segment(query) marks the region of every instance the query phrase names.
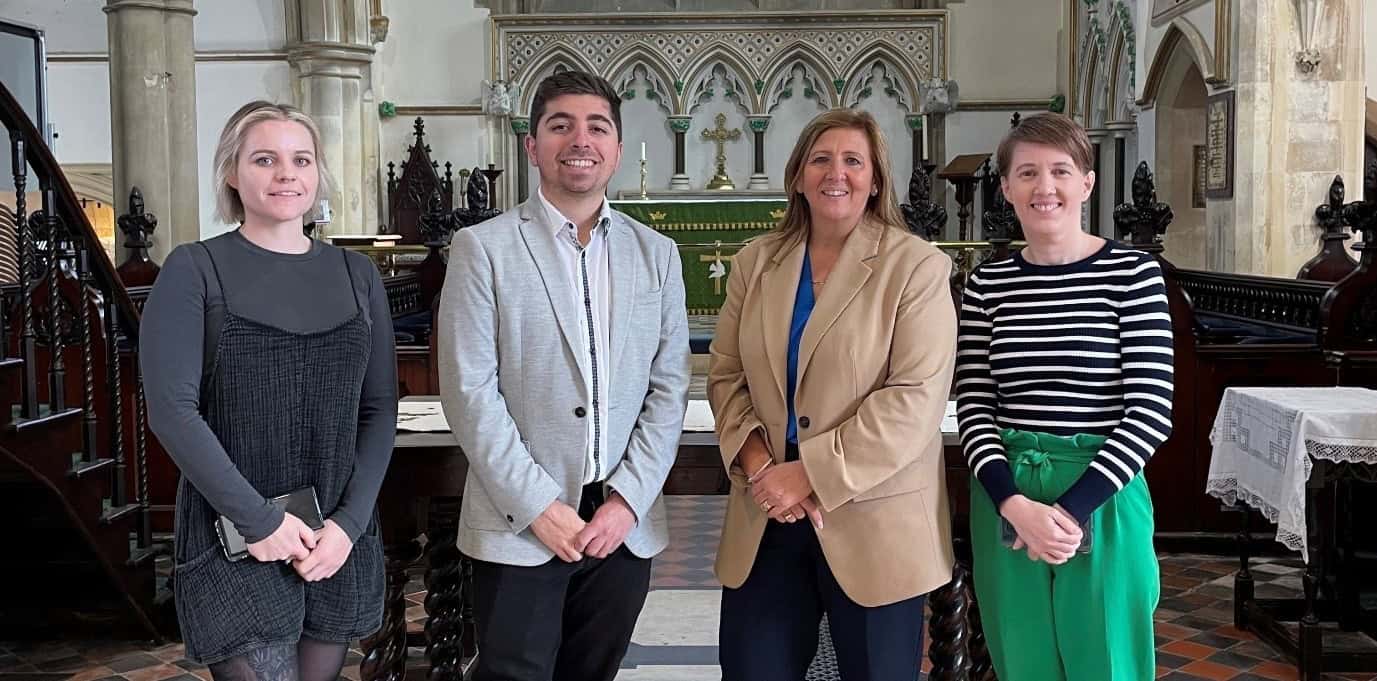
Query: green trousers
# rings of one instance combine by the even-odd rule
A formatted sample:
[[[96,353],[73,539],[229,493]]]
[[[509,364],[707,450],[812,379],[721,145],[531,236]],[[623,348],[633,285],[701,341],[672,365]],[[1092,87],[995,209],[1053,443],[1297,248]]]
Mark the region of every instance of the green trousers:
[[[1160,595],[1159,570],[1153,544],[1153,508],[1145,480],[1140,474],[1093,513],[1091,550],[1057,566],[1029,559],[1025,550],[1015,552],[1001,541],[1001,518],[979,481],[971,477],[971,526],[975,591],[994,668],[1000,681],[1149,681],[1155,677],[1155,648],[1153,616]],[[1081,476],[1106,439],[1102,436],[1080,434],[1069,438],[1005,428],[1001,433],[1018,490],[1030,499],[1050,505]]]

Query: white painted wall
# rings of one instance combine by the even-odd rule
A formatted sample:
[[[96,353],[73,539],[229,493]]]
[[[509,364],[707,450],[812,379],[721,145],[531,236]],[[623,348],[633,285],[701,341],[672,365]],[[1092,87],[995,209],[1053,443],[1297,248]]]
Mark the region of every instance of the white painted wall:
[[[474,7],[472,0],[405,0],[384,5],[390,21],[388,38],[375,57],[377,101],[388,101],[400,106],[454,106],[479,105],[483,80],[488,78],[488,9]],[[447,161],[455,164],[456,170],[486,163],[490,139],[484,116],[426,115],[426,142],[431,145],[431,157],[442,165]],[[385,179],[387,161],[399,164],[408,157],[406,147],[412,143],[414,116],[407,115],[381,121],[380,175],[383,179],[382,211],[386,212]],[[498,164],[514,174],[518,157],[509,129],[494,140]],[[507,142],[505,150],[498,143]],[[509,205],[507,197],[499,198]]]
[[[58,138],[54,140],[55,156],[60,163],[86,163],[109,164],[112,159],[111,138],[110,87],[107,63],[62,63],[49,65],[49,116]]]
[[[46,32],[47,52],[105,52],[108,38],[106,16],[102,11],[106,0],[0,0],[0,18],[42,28]]]
[[[1023,0],[1019,2],[963,2],[950,4],[949,38],[951,49],[950,77],[958,81],[962,99],[1009,99],[1050,98],[1057,90],[1058,48],[1065,9],[1063,0]]]
[[[375,57],[375,68],[380,69],[380,98],[404,106],[427,105],[467,105],[479,103],[482,80],[488,78],[488,9],[474,8],[472,0],[405,0],[386,4],[385,9],[390,21],[388,38]]]
[[[218,51],[279,50],[286,46],[286,18],[284,0],[201,0],[194,4],[197,14],[195,19],[196,45],[198,51]]]

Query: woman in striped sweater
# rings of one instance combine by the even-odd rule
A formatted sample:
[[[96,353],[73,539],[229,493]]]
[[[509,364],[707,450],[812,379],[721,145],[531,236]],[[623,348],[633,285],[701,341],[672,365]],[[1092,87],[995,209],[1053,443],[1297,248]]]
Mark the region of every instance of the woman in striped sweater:
[[[1021,221],[1028,245],[1013,257],[981,265],[972,275],[963,296],[955,378],[962,443],[974,478],[971,488],[971,524],[976,590],[995,668],[1001,681],[1148,680],[1155,676],[1153,613],[1159,597],[1158,569],[1153,546],[1153,511],[1142,468],[1171,431],[1172,369],[1171,325],[1160,268],[1151,256],[1081,230],[1081,207],[1093,189],[1092,149],[1084,129],[1064,115],[1042,114],[1024,119],[999,145],[997,157],[1003,191]]]

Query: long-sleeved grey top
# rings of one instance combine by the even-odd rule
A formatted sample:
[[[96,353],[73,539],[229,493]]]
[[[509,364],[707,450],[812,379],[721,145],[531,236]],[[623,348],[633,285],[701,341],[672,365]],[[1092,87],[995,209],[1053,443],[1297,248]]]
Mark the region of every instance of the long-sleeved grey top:
[[[203,242],[214,257],[214,270],[200,244],[179,246],[168,256],[146,303],[140,329],[140,358],[147,400],[149,425],[180,470],[217,512],[229,518],[248,542],[261,541],[277,529],[284,518],[239,472],[200,412],[202,374],[209,369],[226,315],[225,301],[216,277],[217,268],[235,315],[301,334],[331,328],[356,314],[355,291],[372,333],[373,344],[359,402],[357,448],[353,474],[341,501],[330,517],[355,542],[368,525],[394,446],[397,405],[396,359],[389,305],[379,271],[365,255],[347,251],[353,281],[348,283],[345,262],[338,248],[317,241],[303,254],[278,253],[255,245],[236,230]]]

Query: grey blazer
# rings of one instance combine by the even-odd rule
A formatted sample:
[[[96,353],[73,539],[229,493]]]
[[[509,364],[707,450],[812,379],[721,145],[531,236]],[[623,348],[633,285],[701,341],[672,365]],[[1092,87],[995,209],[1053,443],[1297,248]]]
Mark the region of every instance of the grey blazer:
[[[468,556],[484,561],[526,566],[547,563],[553,556],[528,527],[556,499],[579,508],[586,449],[586,421],[574,409],[590,403],[580,364],[589,360],[576,350],[580,311],[570,303],[574,293],[559,267],[556,236],[538,217],[542,207],[533,199],[489,221],[458,231],[453,238],[437,316],[439,385],[445,415],[469,463],[458,533],[458,548]],[[610,475],[605,484],[625,498],[638,519],[624,543],[636,556],[651,557],[666,548],[668,538],[662,488],[676,455],[686,408],[690,370],[687,320],[680,259],[674,241],[614,210],[606,239],[610,274],[610,347],[607,438]]]

